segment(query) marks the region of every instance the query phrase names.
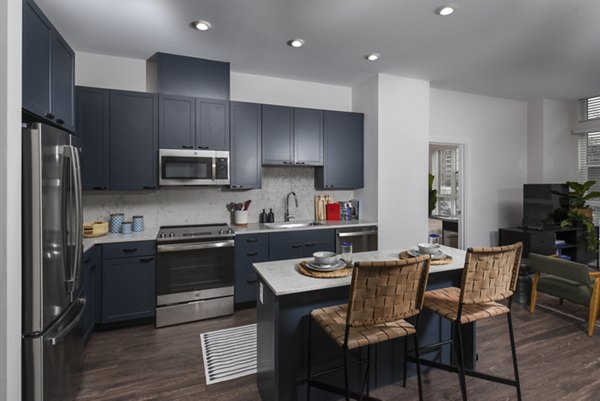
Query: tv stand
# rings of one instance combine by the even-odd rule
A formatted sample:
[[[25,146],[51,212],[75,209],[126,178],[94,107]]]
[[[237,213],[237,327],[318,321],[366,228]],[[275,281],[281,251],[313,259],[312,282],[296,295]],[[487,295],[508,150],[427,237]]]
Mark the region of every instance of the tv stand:
[[[507,245],[515,243],[519,241],[523,243],[523,258],[527,258],[530,252],[546,255],[551,255],[556,253],[555,240],[563,240],[566,244],[562,249],[562,254],[571,257],[571,260],[589,265],[592,264],[598,268],[599,264],[598,254],[588,250],[585,237],[586,235],[584,227],[572,228],[545,228],[541,230],[518,227],[512,228],[503,228],[499,229],[499,245]],[[596,235],[598,235],[598,227],[596,227]]]

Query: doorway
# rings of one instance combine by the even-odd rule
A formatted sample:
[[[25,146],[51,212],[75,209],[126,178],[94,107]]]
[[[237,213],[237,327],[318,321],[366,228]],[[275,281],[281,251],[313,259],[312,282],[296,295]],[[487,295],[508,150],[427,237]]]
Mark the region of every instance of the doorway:
[[[429,174],[433,176],[432,188],[436,191],[435,202],[431,203],[428,225],[430,234],[439,234],[441,244],[457,248],[464,249],[465,238],[464,233],[464,166],[464,145],[460,144],[440,143],[429,143]]]

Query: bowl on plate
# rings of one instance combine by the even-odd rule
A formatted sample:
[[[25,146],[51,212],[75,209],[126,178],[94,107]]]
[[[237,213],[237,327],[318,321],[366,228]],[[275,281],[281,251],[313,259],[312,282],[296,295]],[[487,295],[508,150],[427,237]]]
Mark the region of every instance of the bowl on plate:
[[[435,255],[440,249],[440,245],[438,244],[422,243],[417,244],[420,253],[423,254]]]
[[[312,255],[316,263],[320,265],[333,265],[337,260],[336,255],[334,252],[322,251],[318,251],[320,252],[316,252]]]

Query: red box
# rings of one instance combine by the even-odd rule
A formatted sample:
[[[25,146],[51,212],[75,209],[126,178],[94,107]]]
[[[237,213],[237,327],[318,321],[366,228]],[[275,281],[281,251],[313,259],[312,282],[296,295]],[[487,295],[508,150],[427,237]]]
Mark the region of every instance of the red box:
[[[339,203],[334,203],[330,204],[326,204],[326,216],[327,220],[340,220],[340,207]]]

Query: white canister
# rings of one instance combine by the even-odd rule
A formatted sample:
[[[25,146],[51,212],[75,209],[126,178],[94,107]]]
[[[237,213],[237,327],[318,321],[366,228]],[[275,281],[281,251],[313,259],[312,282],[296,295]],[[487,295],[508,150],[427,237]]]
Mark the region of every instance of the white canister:
[[[233,222],[234,224],[239,225],[246,225],[248,222],[248,211],[246,210],[236,210],[238,211],[234,211]]]

